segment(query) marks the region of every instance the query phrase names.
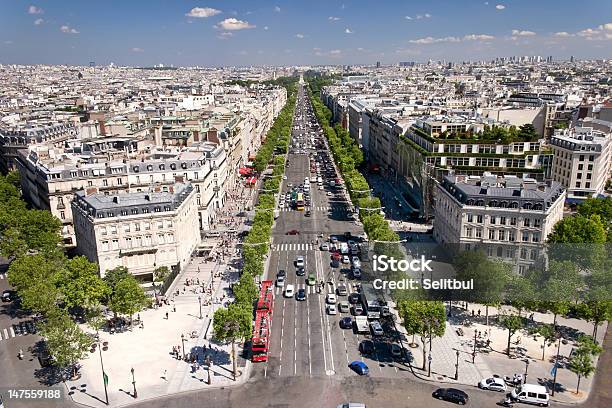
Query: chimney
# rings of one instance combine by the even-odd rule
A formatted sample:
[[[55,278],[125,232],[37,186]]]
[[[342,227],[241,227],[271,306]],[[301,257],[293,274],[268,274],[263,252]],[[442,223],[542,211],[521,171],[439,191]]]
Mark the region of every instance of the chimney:
[[[150,197],[149,194],[146,194],[144,197],[145,201],[150,201]]]
[[[175,178],[175,183],[183,183],[184,181],[184,179],[182,175],[176,175]]]
[[[113,198],[113,202],[116,204],[119,204],[120,202],[119,198],[118,196],[114,196]]]
[[[86,193],[85,196],[87,197],[97,193],[98,191],[97,187],[90,187],[86,189]]]

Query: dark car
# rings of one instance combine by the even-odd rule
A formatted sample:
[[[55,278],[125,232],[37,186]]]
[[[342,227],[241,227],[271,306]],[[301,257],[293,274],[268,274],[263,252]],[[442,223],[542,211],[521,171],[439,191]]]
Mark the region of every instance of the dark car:
[[[294,229],[289,231],[285,234],[290,235],[298,235],[300,234],[298,230]]]
[[[348,298],[349,303],[354,304],[358,303],[360,300],[360,294],[354,292],[350,294]]]
[[[351,317],[345,317],[341,319],[339,323],[340,328],[345,329],[351,329],[353,325],[353,321]]]
[[[284,269],[280,269],[277,274],[277,276],[284,276],[282,277],[286,276],[286,271]]]
[[[305,216],[307,217],[310,217],[311,216],[311,212],[312,211],[308,210],[305,212]]]
[[[301,301],[307,300],[306,299],[306,293],[305,289],[301,288],[303,289],[299,289],[296,295],[296,300]]]
[[[433,397],[438,399],[456,403],[460,405],[464,405],[468,402],[469,396],[463,391],[458,389],[452,388],[440,388],[435,391],[432,394]]]
[[[304,267],[298,267],[296,270],[296,275],[299,276],[303,276],[305,275],[305,271]]]
[[[332,267],[336,268],[340,266],[340,261],[338,259],[334,258],[332,258],[331,265]]]
[[[351,369],[360,375],[368,375],[369,373],[369,369],[367,365],[364,362],[360,361],[353,361],[348,365],[350,369]]]
[[[371,354],[373,353],[375,349],[374,342],[370,340],[363,340],[359,345],[359,349],[360,353],[365,354]]]

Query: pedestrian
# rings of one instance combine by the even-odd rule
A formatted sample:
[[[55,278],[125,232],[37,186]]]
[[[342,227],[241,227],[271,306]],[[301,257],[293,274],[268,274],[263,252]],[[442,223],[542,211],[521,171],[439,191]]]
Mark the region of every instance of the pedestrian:
[[[165,314],[166,320],[170,319],[169,318],[169,315],[167,311]]]
[[[477,313],[480,318],[481,315],[481,311],[479,308]]]
[[[473,309],[471,312],[472,318],[475,314],[474,310]]]
[[[173,305],[173,312],[176,312],[176,307],[177,306]]]
[[[23,358],[23,351],[24,350],[20,349],[18,355],[18,357],[21,361]]]
[[[165,368],[164,370],[161,378],[165,380],[165,381],[169,381],[167,379],[167,371]]]

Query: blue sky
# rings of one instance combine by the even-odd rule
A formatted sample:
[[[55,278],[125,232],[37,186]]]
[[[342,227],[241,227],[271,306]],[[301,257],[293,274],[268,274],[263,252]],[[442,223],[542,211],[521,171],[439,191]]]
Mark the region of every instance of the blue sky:
[[[0,63],[45,64],[71,64],[86,65],[91,60],[100,65],[110,63],[142,66],[162,63],[186,66],[330,64],[391,63],[406,61],[448,60],[453,61],[487,59],[498,56],[525,55],[552,56],[556,58],[612,58],[612,0],[507,0],[487,1],[457,0],[421,1],[405,0],[276,0],[219,0],[213,1],[161,0],[84,1],[62,0],[0,0]]]

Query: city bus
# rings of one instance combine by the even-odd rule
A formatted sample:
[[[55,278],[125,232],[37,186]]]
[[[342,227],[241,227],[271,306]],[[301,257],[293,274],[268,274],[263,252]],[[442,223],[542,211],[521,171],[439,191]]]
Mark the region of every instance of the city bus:
[[[303,211],[304,209],[304,198],[303,193],[298,193],[297,196],[295,203],[297,211]]]

